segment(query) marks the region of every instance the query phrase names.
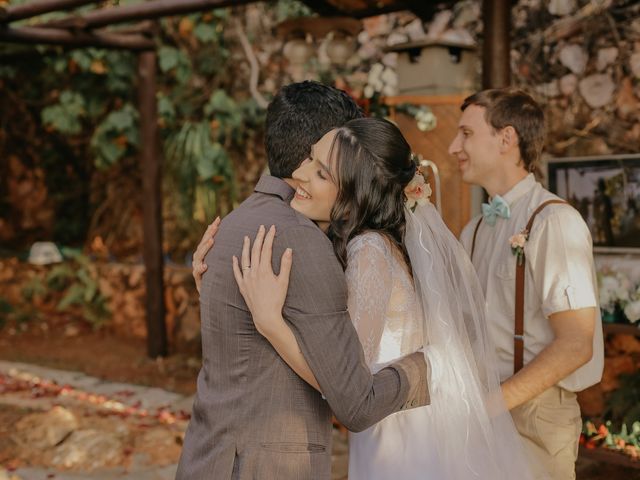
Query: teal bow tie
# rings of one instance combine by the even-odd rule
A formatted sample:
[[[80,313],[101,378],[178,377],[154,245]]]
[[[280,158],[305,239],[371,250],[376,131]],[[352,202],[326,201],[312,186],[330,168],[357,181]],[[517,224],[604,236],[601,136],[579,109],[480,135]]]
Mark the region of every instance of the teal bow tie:
[[[497,215],[506,219],[510,218],[510,209],[508,204],[501,196],[497,195],[492,198],[491,203],[482,203],[482,211],[483,217],[487,224],[493,227],[496,223]]]

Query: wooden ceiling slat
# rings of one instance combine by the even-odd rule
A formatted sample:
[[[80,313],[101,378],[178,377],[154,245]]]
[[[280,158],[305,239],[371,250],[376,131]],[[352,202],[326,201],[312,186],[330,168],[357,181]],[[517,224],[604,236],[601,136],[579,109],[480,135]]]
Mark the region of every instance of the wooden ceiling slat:
[[[38,0],[24,4],[13,6],[0,6],[0,23],[5,23],[25,19],[52,12],[67,10],[94,3],[98,3],[100,0]]]

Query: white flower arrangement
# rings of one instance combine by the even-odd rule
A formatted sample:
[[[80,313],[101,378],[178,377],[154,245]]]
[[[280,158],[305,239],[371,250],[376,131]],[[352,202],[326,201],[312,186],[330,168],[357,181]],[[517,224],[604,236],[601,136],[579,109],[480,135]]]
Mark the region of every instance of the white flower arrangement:
[[[617,312],[623,312],[628,321],[634,323],[640,320],[640,285],[633,285],[628,276],[621,272],[601,272],[598,277],[599,279],[599,295],[600,307],[604,314],[612,315]]]

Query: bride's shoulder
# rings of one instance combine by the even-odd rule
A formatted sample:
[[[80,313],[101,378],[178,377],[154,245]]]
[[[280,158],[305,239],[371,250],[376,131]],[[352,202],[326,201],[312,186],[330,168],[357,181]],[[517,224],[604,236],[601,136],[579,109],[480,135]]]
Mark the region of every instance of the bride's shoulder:
[[[358,253],[381,253],[385,255],[389,255],[389,242],[383,234],[373,231],[368,231],[354,237],[348,244],[347,249],[348,254],[351,255]]]

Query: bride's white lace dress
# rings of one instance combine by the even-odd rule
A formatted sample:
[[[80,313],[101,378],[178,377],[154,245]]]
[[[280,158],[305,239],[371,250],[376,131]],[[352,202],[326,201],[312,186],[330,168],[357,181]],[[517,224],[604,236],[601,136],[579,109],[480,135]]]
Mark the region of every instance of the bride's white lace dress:
[[[383,236],[377,233],[366,233],[353,239],[348,246],[348,263],[346,275],[349,292],[349,310],[363,347],[368,365],[375,372],[394,360],[416,351],[423,346],[422,314],[412,280],[404,261]],[[428,406],[399,412],[389,416],[363,432],[349,434],[349,480],[401,480],[424,479],[427,471],[429,480],[445,479],[440,471],[435,444],[438,440],[430,425],[430,410]]]

